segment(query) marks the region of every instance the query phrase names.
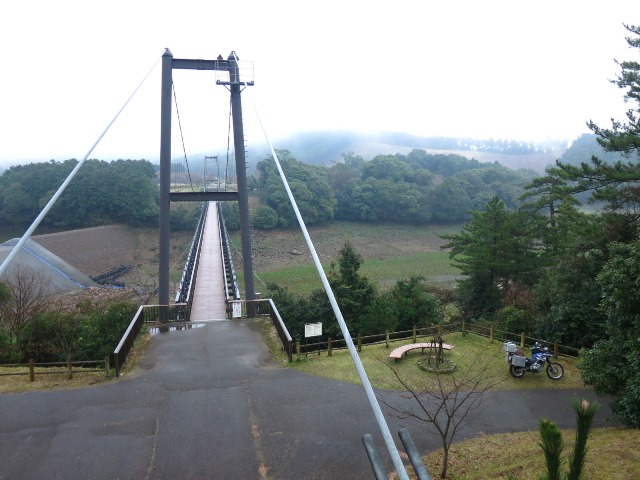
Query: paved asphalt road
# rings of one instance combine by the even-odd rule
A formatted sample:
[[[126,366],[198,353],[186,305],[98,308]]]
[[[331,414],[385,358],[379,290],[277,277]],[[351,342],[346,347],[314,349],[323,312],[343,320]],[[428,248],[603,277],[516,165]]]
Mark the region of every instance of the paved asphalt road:
[[[362,388],[309,375],[275,365],[269,358],[254,320],[211,322],[203,327],[156,336],[135,372],[112,383],[93,388],[0,395],[0,479],[244,479],[349,479],[374,478],[361,439],[364,433],[371,433],[389,470],[393,468]],[[569,400],[575,395],[595,399],[592,390],[574,390],[495,392],[487,396],[483,413],[462,431],[459,438],[491,433],[537,429],[538,418],[548,417],[562,427],[574,427],[574,414]],[[419,449],[425,451],[438,448],[438,437],[415,425],[387,415],[392,434],[407,425]],[[397,392],[376,392],[390,402],[404,402]],[[609,409],[602,409],[595,420],[603,426]]]

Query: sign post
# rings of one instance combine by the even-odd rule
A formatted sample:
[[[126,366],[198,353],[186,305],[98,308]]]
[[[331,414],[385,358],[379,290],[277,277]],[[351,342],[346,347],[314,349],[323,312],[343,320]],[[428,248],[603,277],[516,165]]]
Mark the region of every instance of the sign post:
[[[305,324],[305,338],[314,337],[318,337],[322,336],[322,322],[317,322],[319,323],[315,323]],[[320,355],[320,348],[318,348],[318,355]]]

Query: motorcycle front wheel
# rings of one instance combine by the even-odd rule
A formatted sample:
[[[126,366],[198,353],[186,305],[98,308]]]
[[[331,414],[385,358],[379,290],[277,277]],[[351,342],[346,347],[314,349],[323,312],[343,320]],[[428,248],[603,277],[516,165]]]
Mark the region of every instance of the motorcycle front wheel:
[[[510,364],[509,370],[510,374],[515,378],[519,378],[523,377],[526,371],[527,370],[523,367],[518,367],[511,365]]]
[[[548,376],[548,377],[554,380],[559,380],[564,374],[564,369],[562,365],[558,363],[552,362],[551,362],[547,365],[546,372]]]

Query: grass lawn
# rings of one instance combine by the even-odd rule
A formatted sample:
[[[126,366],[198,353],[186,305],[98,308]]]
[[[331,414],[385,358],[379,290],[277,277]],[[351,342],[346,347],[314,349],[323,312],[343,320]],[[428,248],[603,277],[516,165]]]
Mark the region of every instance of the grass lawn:
[[[487,374],[492,382],[499,382],[494,389],[544,389],[567,388],[585,388],[576,365],[576,359],[562,356],[558,361],[564,366],[565,372],[564,377],[557,381],[549,379],[544,370],[538,374],[527,373],[520,379],[513,378],[509,373],[508,367],[504,360],[505,353],[502,349],[502,342],[496,340],[492,343],[489,339],[473,334],[452,333],[443,336],[444,341],[454,346],[453,350],[445,353],[445,357],[455,363],[461,373],[470,366],[470,362],[477,358],[489,368]],[[431,388],[434,376],[416,367],[416,363],[421,357],[420,350],[409,351],[406,357],[397,362],[388,356],[392,348],[413,342],[409,339],[391,343],[388,349],[384,344],[363,346],[360,358],[373,386],[378,388],[393,389],[402,388],[389,367],[396,369],[403,380],[414,388]],[[328,357],[327,353],[302,355],[299,362],[295,356],[291,366],[307,373],[350,383],[360,383],[350,355],[347,350],[334,350],[332,357]]]
[[[539,433],[535,431],[489,435],[452,443],[451,449],[447,478],[454,480],[483,480],[492,479],[539,480],[546,472],[544,456],[539,444]],[[464,336],[460,333],[445,335],[444,340],[455,347],[448,355],[461,368],[465,368],[464,357],[471,358],[479,353],[490,368],[490,374],[502,381],[495,389],[523,389],[584,388],[573,358],[561,357],[558,361],[565,367],[565,376],[559,381],[550,380],[544,372],[536,375],[528,373],[521,379],[512,378],[508,373],[501,342],[496,341],[492,343],[486,338],[471,334]],[[640,429],[600,428],[593,430],[589,440],[584,479],[626,480],[640,478],[640,453],[636,447],[640,441]],[[388,366],[396,367],[404,379],[414,386],[430,387],[429,374],[417,368],[416,363],[421,355],[420,350],[414,350],[397,363],[388,358],[388,353],[395,347],[412,341],[392,342],[388,349],[383,345],[363,346],[360,356],[373,386],[383,388],[399,388],[398,383]],[[334,351],[332,356],[311,354],[289,364],[280,352],[277,338],[269,333],[267,341],[269,348],[282,363],[311,374],[352,383],[360,383],[350,356],[347,350]],[[423,455],[423,461],[431,477],[438,478],[442,467],[442,449]],[[571,430],[563,430],[563,440],[565,445],[563,471],[567,469],[567,460],[573,448],[575,432]],[[263,322],[264,333],[272,330],[269,322]],[[416,478],[409,464],[405,461],[411,479]],[[390,474],[390,478],[397,478],[395,472]]]

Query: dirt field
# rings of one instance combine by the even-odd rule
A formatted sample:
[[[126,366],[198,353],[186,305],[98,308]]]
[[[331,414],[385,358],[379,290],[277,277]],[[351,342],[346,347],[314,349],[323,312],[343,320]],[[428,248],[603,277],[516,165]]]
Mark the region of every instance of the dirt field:
[[[87,275],[95,276],[121,264],[133,264],[137,254],[137,235],[134,230],[126,226],[112,225],[34,236],[34,240]]]
[[[135,228],[119,225],[112,225],[34,236],[34,240],[87,275],[95,276],[119,265],[132,265],[134,269],[133,274],[140,274],[151,277],[157,275],[158,263],[158,230],[151,228]],[[185,250],[190,244],[193,232],[178,232],[171,235],[170,267],[181,272],[184,265]]]
[[[114,225],[34,236],[34,240],[85,274],[93,276],[103,273],[119,265],[133,265],[133,270],[117,280],[124,282],[142,295],[138,300],[143,303],[154,303],[152,292],[157,288],[158,266],[158,229],[148,228],[136,228]],[[335,222],[331,225],[310,228],[309,233],[321,261],[326,262],[336,261],[340,248],[349,240],[364,258],[382,260],[428,252],[438,251],[444,242],[439,235],[459,232],[460,225],[413,226],[388,224],[378,225],[349,222]],[[255,272],[259,274],[278,270],[282,268],[313,263],[300,229],[265,231],[255,230],[251,231]],[[170,245],[170,288],[172,292],[177,289],[192,238],[192,232],[172,233]],[[231,237],[236,271],[242,272],[241,245],[239,232],[232,232]]]
[[[350,241],[358,252],[366,259],[385,259],[418,253],[440,251],[440,247],[445,243],[439,236],[445,233],[457,233],[460,229],[460,225],[442,225],[420,226],[385,224],[368,224],[353,222],[335,222],[328,226],[309,228],[309,234],[321,261],[337,260],[338,252],[346,241]],[[252,237],[255,271],[269,271],[313,262],[301,231],[292,229],[268,231],[252,230]],[[239,234],[235,233],[231,237],[235,246],[241,250]],[[240,260],[234,259],[237,269],[241,265]]]
[[[118,225],[113,225],[34,236],[34,240],[84,273],[95,276],[121,264],[132,264],[135,270],[149,274],[157,272],[158,258],[158,234],[155,228],[134,228]],[[337,258],[337,252],[348,239],[365,258],[383,259],[416,253],[438,251],[443,242],[438,235],[459,231],[459,225],[419,227],[404,225],[376,225],[347,222],[335,222],[328,226],[310,228],[309,233],[321,260],[331,260]],[[270,271],[311,262],[311,258],[302,234],[298,229],[266,231],[255,230],[251,231],[255,269],[259,271]],[[181,271],[184,264],[184,257],[191,241],[192,232],[171,233],[171,271]],[[234,245],[241,251],[239,232],[232,232],[231,236]],[[236,250],[236,268],[241,267],[241,260]]]

